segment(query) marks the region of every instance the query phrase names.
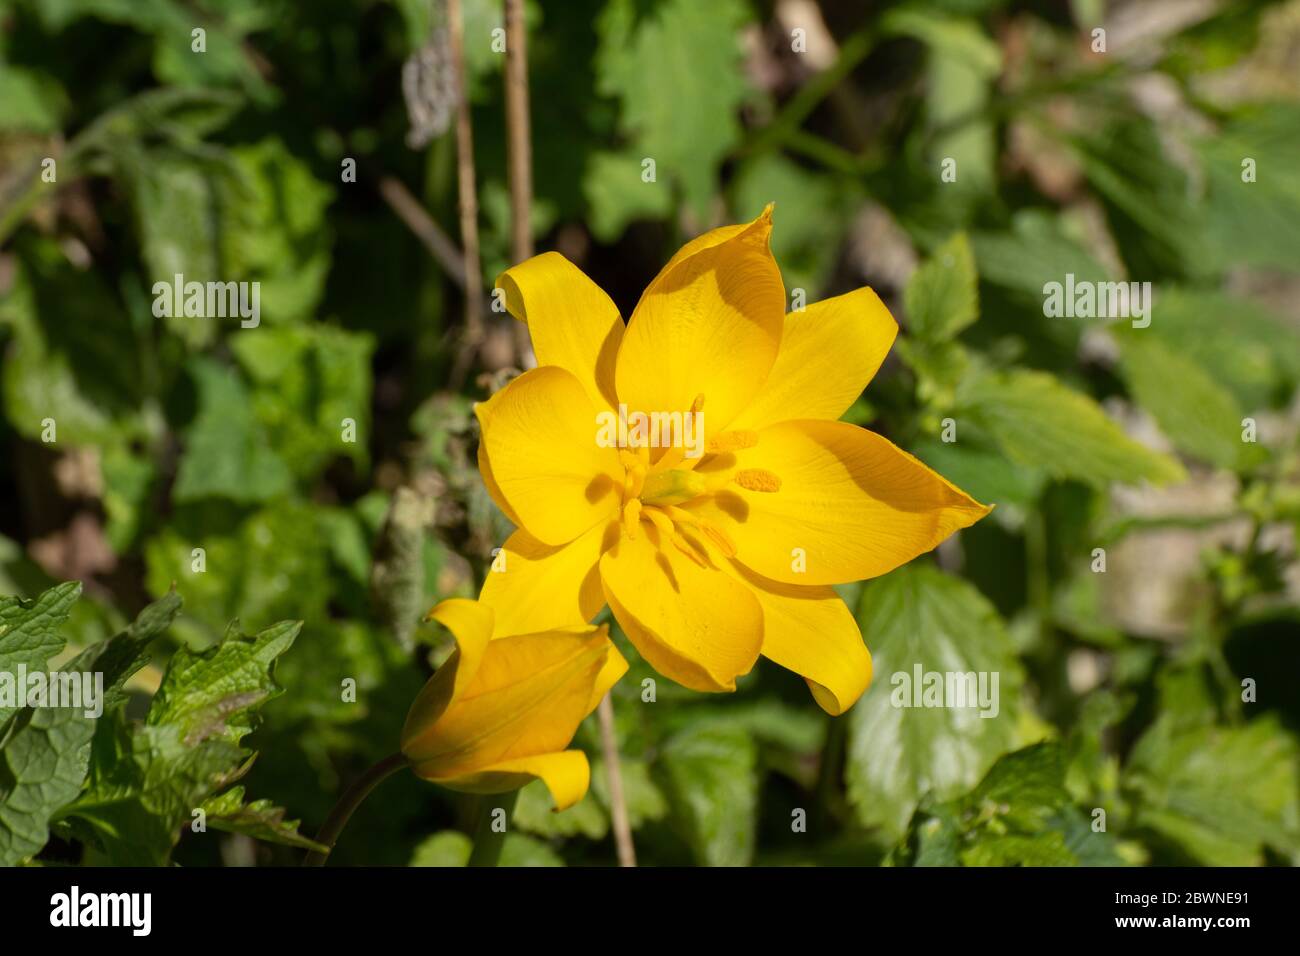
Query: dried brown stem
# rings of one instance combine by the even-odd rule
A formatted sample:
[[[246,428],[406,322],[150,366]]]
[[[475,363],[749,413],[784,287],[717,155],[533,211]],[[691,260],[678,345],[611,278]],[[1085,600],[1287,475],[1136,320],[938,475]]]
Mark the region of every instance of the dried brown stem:
[[[601,734],[603,756],[608,782],[612,823],[619,863],[622,867],[636,867],[635,849],[627,810],[614,722],[613,706],[611,696],[607,693],[598,706],[598,716]]]
[[[505,88],[508,142],[508,160],[511,212],[512,262],[518,263],[530,258],[534,253],[531,224],[532,191],[531,146],[526,29],[523,0],[505,0],[506,57]],[[522,322],[515,326],[516,350],[521,368],[526,365],[524,359],[530,347],[527,330]]]
[[[464,257],[449,236],[443,231],[401,181],[391,176],[384,175],[379,181],[379,190],[382,197],[426,248],[431,255],[461,289],[465,288],[466,267]]]
[[[463,380],[469,365],[484,340],[482,267],[480,259],[473,140],[464,55],[464,30],[461,0],[448,0],[449,39],[453,68],[456,80],[456,136],[460,227],[464,259],[465,320],[462,340],[452,372],[451,378],[454,388]]]

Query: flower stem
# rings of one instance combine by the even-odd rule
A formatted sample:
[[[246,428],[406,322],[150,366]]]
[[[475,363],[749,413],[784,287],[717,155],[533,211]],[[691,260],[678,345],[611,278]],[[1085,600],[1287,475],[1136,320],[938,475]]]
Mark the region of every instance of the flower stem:
[[[614,722],[614,714],[611,696],[608,692],[597,707],[602,741],[602,750],[608,782],[612,823],[619,863],[623,867],[636,867],[635,849],[627,809]]]
[[[473,843],[473,847],[467,866],[472,867],[494,867],[498,865],[509,824],[518,796],[518,790],[500,794],[488,795],[479,799],[479,813]],[[494,827],[494,811],[498,809],[504,810],[505,825],[499,830]]]
[[[303,866],[323,866],[328,856],[353,813],[377,785],[386,778],[407,765],[406,757],[399,752],[380,761],[370,768],[348,788],[333,808],[317,837],[317,842],[327,847],[326,852],[311,851],[304,860]]]

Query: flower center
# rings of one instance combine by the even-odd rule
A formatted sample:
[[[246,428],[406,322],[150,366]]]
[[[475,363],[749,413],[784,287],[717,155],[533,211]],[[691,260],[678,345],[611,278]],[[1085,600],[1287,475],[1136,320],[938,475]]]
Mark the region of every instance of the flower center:
[[[652,466],[648,447],[620,451],[620,460],[625,469],[621,518],[624,532],[632,539],[636,538],[643,520],[653,527],[660,544],[669,543],[701,567],[707,567],[710,560],[708,545],[716,547],[726,558],[735,557],[736,547],[730,536],[717,524],[679,506],[732,485],[754,492],[773,493],[780,490],[782,480],[773,472],[758,468],[706,470],[705,475],[694,470],[697,462],[710,460],[710,456],[726,454],[757,445],[758,438],[755,432],[737,430],[709,438],[704,459],[685,460],[682,447],[669,447]],[[698,411],[704,403],[702,394],[693,402],[692,411]]]

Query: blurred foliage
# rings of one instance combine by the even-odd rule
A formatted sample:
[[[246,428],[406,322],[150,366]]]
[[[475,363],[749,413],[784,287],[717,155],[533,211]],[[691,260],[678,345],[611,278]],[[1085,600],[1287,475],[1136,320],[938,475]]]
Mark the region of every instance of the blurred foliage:
[[[795,676],[762,664],[725,700],[659,683],[619,635],[633,670],[614,691],[624,787],[640,860],[647,864],[1300,864],[1300,568],[1300,309],[1300,3],[918,1],[866,5],[840,0],[576,0],[528,7],[537,244],[577,261],[629,314],[642,288],[686,237],[777,204],[773,246],[789,289],[811,301],[871,284],[903,325],[895,352],[847,418],[887,435],[997,510],[933,556],[844,592],[875,657],[876,684],[844,719],[826,720]],[[0,667],[102,669],[109,693],[104,713],[0,705],[0,863],[293,863],[347,781],[394,749],[407,704],[449,645],[419,614],[441,596],[470,595],[509,528],[477,478],[472,404],[524,364],[506,318],[493,317],[467,384],[453,384],[462,294],[391,206],[383,181],[399,182],[454,237],[457,206],[454,133],[410,148],[402,65],[426,46],[437,57],[446,10],[432,0],[0,0],[0,595]],[[403,774],[359,810],[334,862],[464,866],[473,811],[462,799]],[[463,0],[486,285],[509,261],[499,0]],[[614,861],[608,789],[594,717],[577,738],[593,759],[593,789],[578,807],[557,816],[540,785],[522,791],[503,863],[546,866]],[[1151,324],[1045,315],[1044,285],[1074,280],[1151,282]],[[261,323],[157,314],[155,284],[174,278],[261,283]],[[914,668],[999,674],[999,710],[896,707],[892,678]]]

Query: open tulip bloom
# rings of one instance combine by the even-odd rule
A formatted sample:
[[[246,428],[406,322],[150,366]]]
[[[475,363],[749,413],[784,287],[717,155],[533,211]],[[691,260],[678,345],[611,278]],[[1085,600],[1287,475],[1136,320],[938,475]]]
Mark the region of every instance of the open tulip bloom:
[[[517,526],[487,577],[479,600],[495,612],[495,633],[500,636],[585,625],[607,605],[631,642],[656,671],[695,691],[730,691],[761,655],[803,676],[820,706],[835,716],[850,708],[871,682],[871,660],[853,616],[831,586],[881,575],[923,553],[990,510],[878,434],[838,420],[878,369],[897,334],[897,325],[874,291],[865,287],[786,315],[784,285],[769,246],[771,206],[751,223],[715,229],[685,244],[646,289],[626,326],[610,298],[565,257],[550,251],[510,268],[497,280],[510,313],[527,324],[539,367],[523,373],[475,409],[481,426],[479,469],[496,503]]]

